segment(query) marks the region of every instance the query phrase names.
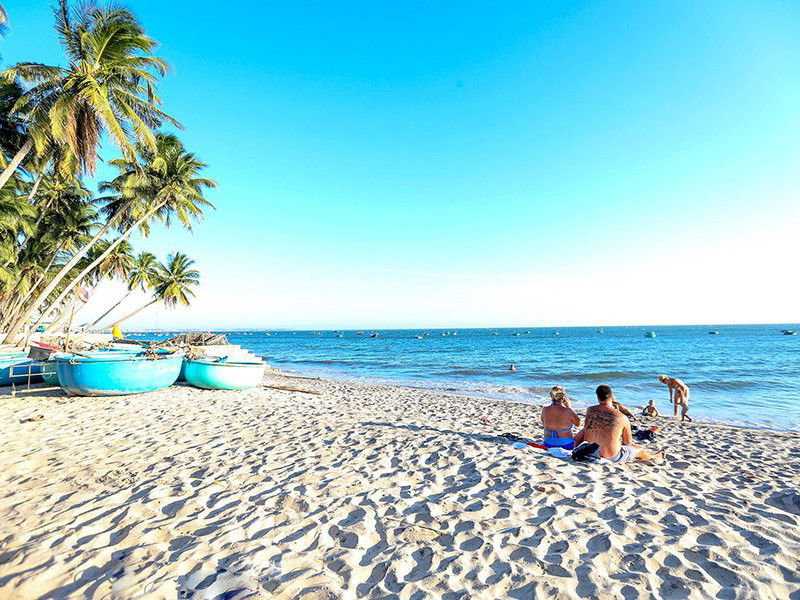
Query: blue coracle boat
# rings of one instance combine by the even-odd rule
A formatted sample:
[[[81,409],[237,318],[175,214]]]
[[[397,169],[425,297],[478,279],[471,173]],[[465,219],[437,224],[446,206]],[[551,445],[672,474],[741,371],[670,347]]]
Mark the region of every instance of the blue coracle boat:
[[[144,350],[139,346],[132,346],[130,347],[119,347],[103,348],[91,351],[82,352],[81,355],[95,357],[106,357],[113,352],[115,353],[122,352],[135,355],[142,354]],[[58,386],[60,382],[58,376],[56,358],[62,354],[57,354],[42,364],[41,372],[45,383]]]
[[[42,381],[41,370],[41,365],[35,361],[28,358],[26,353],[11,353],[13,354],[0,355],[0,386],[21,385]]]
[[[262,380],[267,365],[263,361],[255,362],[228,362],[224,359],[204,358],[185,360],[184,373],[187,381],[194,386],[205,389],[230,390],[240,390],[257,386]]]
[[[133,355],[129,352],[104,352],[85,356],[77,355],[64,355],[56,357],[56,371],[60,385],[69,396],[103,396],[135,394],[159,390],[170,386],[177,380],[183,359],[183,354],[172,354],[162,353],[155,356]]]

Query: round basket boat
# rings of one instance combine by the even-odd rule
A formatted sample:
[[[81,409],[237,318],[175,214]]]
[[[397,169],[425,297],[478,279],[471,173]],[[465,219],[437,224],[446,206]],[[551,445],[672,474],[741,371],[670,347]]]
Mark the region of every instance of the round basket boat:
[[[267,364],[263,362],[228,362],[217,359],[201,358],[192,360],[186,360],[183,371],[186,379],[190,384],[203,389],[238,390],[255,387],[262,381]]]
[[[86,356],[74,355],[56,356],[56,371],[61,386],[70,396],[106,396],[135,394],[159,390],[170,386],[177,380],[184,354],[160,354],[155,356],[133,355],[128,352],[105,352],[100,354]]]
[[[0,386],[21,385],[42,381],[41,372],[41,367],[39,363],[28,358],[27,354],[23,353],[12,353],[8,354],[0,355]]]

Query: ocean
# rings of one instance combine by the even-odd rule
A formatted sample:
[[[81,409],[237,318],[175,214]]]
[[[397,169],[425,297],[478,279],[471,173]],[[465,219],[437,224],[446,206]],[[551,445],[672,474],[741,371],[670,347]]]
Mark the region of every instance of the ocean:
[[[224,331],[230,342],[247,348],[284,371],[310,376],[383,382],[543,404],[552,385],[563,385],[578,408],[594,403],[594,389],[601,384],[610,384],[619,400],[633,410],[654,398],[662,414],[672,414],[667,388],[656,379],[662,373],[682,379],[691,388],[690,416],[698,420],[781,429],[800,430],[800,337],[781,334],[797,325],[749,325],[745,326],[596,327],[542,328],[378,330],[348,331]],[[133,338],[162,339],[178,332],[137,332]],[[645,337],[648,331],[655,332],[655,337]],[[513,363],[517,371],[508,370]]]

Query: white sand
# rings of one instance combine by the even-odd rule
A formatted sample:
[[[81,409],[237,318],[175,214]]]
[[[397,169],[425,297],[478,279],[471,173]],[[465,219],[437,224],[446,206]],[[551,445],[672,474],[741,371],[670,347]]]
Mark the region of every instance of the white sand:
[[[655,446],[669,449],[666,465],[580,465],[546,456],[531,447],[519,450],[494,435],[506,431],[538,435],[538,406],[451,396],[404,388],[269,376],[267,383],[317,391],[320,395],[264,388],[243,392],[209,392],[181,386],[148,395],[112,398],[67,398],[56,392],[0,397],[0,598],[406,598],[707,598],[800,598],[800,436],[706,425],[682,425],[660,418],[664,432]],[[37,415],[43,420],[21,423],[21,419]]]

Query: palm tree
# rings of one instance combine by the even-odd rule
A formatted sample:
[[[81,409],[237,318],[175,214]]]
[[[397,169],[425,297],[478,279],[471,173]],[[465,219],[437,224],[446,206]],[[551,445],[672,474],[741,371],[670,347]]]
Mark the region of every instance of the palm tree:
[[[199,177],[199,172],[207,166],[186,149],[174,135],[157,134],[156,139],[156,149],[152,150],[144,143],[136,143],[137,161],[121,159],[110,162],[121,173],[112,181],[101,185],[101,190],[115,192],[112,196],[106,198],[102,212],[107,219],[106,223],[95,236],[64,265],[59,273],[39,294],[30,306],[11,324],[4,343],[12,342],[25,322],[49,297],[52,292],[93,245],[113,226],[121,231],[121,235],[101,254],[73,279],[50,305],[53,309],[60,304],[83,279],[120,243],[140,227],[143,234],[149,233],[148,222],[153,219],[161,220],[168,226],[174,217],[185,227],[190,229],[193,221],[201,216],[203,207],[214,206],[202,195],[205,187],[216,187],[216,183],[211,179]],[[51,312],[49,308],[40,313],[39,322],[45,320]]]
[[[152,253],[146,252],[141,252],[131,266],[127,279],[127,291],[125,295],[92,323],[86,329],[90,329],[94,327],[121,304],[135,291],[140,289],[143,291],[151,287],[158,276],[157,263],[157,259]]]
[[[153,280],[154,294],[150,301],[124,317],[105,327],[100,328],[100,332],[110,328],[115,324],[119,324],[131,318],[140,312],[160,301],[164,303],[168,308],[173,308],[179,305],[189,306],[194,293],[193,287],[199,285],[200,272],[191,268],[195,261],[191,260],[185,254],[177,253],[168,255],[166,264],[160,264],[156,267]]]
[[[138,140],[151,147],[155,144],[154,131],[166,121],[180,128],[179,123],[158,108],[161,102],[154,92],[159,78],[169,71],[166,62],[152,54],[156,45],[129,11],[115,6],[98,7],[89,1],[70,8],[67,0],[59,0],[58,6],[54,8],[57,32],[69,63],[66,68],[35,63],[19,63],[3,72],[2,77],[9,82],[21,81],[30,86],[14,105],[13,111],[24,116],[28,125],[27,138],[0,177],[0,189],[31,150],[41,153],[53,145],[64,147],[72,157],[79,172],[92,174],[95,168],[101,135],[106,134],[120,147],[125,157],[133,157],[133,141]]]
[[[106,203],[101,212],[107,217],[107,223],[87,246],[97,243],[97,237],[113,226],[123,232],[116,240],[65,287],[61,294],[50,304],[53,308],[60,305],[73,288],[135,230],[141,229],[143,234],[149,234],[149,220],[158,218],[167,226],[171,225],[172,215],[187,229],[191,229],[192,221],[201,217],[203,207],[213,206],[203,195],[203,187],[217,187],[213,180],[196,176],[206,165],[197,159],[194,154],[187,152],[180,141],[173,135],[157,134],[156,139],[156,150],[152,151],[143,143],[136,144],[137,162],[120,159],[111,162],[121,173],[111,182],[101,184],[100,191],[114,191],[115,195],[103,199]],[[25,320],[19,316],[6,337],[6,343],[12,341]],[[55,286],[52,281],[38,298],[43,302]],[[62,270],[64,274],[78,262],[74,257]],[[37,323],[46,319],[50,313],[49,309],[42,312]],[[25,318],[34,312],[34,307]]]
[[[98,226],[96,219],[97,213],[91,200],[80,189],[59,197],[58,201],[42,221],[37,234],[29,237],[21,252],[8,254],[10,267],[6,270],[14,273],[14,281],[6,282],[0,281],[0,331],[6,330],[6,326],[13,322],[23,309],[27,307],[29,299],[42,285],[47,283],[61,268],[75,248],[81,247]],[[0,189],[0,197],[10,192],[11,188]]]

